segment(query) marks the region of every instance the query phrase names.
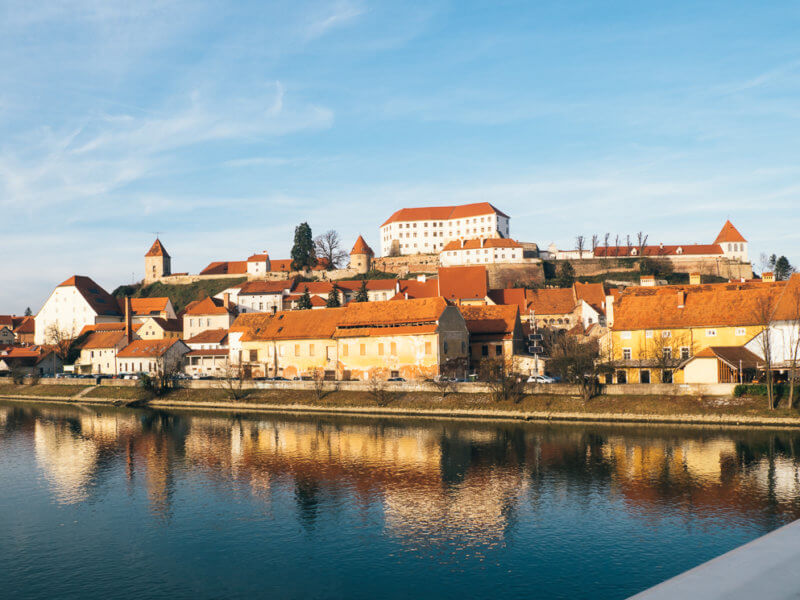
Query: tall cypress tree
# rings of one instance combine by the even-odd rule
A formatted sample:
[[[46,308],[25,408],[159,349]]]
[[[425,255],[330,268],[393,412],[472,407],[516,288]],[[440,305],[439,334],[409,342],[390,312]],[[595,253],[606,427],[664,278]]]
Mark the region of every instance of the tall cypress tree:
[[[296,227],[295,231],[293,247],[291,251],[292,265],[292,269],[296,271],[300,271],[311,268],[316,265],[316,259],[314,243],[312,237],[312,232],[308,223],[304,222]]]
[[[308,287],[306,286],[304,292],[298,302],[298,309],[303,310],[311,309],[312,307],[311,299]]]
[[[338,291],[336,285],[334,285],[329,293],[327,297],[326,303],[326,307],[331,308],[342,306],[339,300]]]
[[[353,301],[356,302],[368,302],[369,300],[367,291],[366,280],[362,280],[361,287],[358,289]]]

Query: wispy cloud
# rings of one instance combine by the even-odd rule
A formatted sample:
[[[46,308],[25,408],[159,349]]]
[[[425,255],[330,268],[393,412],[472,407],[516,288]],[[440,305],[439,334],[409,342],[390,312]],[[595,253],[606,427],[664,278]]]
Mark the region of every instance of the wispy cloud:
[[[314,14],[304,28],[305,38],[309,40],[315,39],[321,37],[334,28],[341,27],[350,23],[366,11],[360,4],[357,4],[344,0],[330,4],[325,4],[318,14]]]

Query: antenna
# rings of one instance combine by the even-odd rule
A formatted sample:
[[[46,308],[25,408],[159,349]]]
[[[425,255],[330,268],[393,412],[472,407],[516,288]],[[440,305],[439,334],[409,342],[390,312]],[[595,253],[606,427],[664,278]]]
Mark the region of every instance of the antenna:
[[[154,233],[157,239],[160,237],[160,233],[162,232],[156,231],[150,233]]]

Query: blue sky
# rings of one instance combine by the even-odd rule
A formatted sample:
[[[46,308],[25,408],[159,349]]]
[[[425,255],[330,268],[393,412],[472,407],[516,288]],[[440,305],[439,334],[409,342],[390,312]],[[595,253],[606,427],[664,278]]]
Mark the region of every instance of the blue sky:
[[[728,216],[751,242],[751,256],[774,251],[800,264],[800,35],[800,4],[787,2],[408,2],[250,2],[64,0],[38,3],[2,0],[0,4],[0,250],[3,256],[0,314],[39,308],[54,285],[73,274],[89,275],[109,289],[143,276],[143,257],[157,230],[173,258],[173,270],[195,272],[212,260],[240,259],[259,249],[287,258],[295,225],[307,219],[315,233],[337,228],[349,247],[360,232],[377,249],[378,225],[399,207],[489,200],[510,215],[513,238],[573,248],[576,234],[647,232],[651,242],[711,242]]]

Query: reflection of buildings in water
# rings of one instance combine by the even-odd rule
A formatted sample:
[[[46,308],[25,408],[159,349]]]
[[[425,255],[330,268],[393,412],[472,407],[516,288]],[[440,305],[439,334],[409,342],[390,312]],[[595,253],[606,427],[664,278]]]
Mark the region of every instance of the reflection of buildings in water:
[[[34,426],[34,441],[37,460],[58,501],[64,504],[73,504],[88,498],[88,484],[95,471],[99,452],[96,443],[91,440],[83,438],[73,432],[65,422],[47,422],[37,419]]]
[[[527,478],[523,477],[518,469],[501,469],[496,467],[491,469],[481,469],[468,473],[464,481],[450,487],[436,486],[405,488],[388,487],[385,492],[385,525],[390,533],[404,539],[412,540],[415,544],[453,542],[470,546],[495,544],[502,541],[508,524],[509,513],[527,489]]]
[[[759,488],[766,495],[773,495],[778,502],[785,503],[799,502],[800,496],[800,465],[796,462],[783,457],[777,457],[771,460],[767,457],[763,457],[752,467],[745,470],[743,479],[752,485]]]

